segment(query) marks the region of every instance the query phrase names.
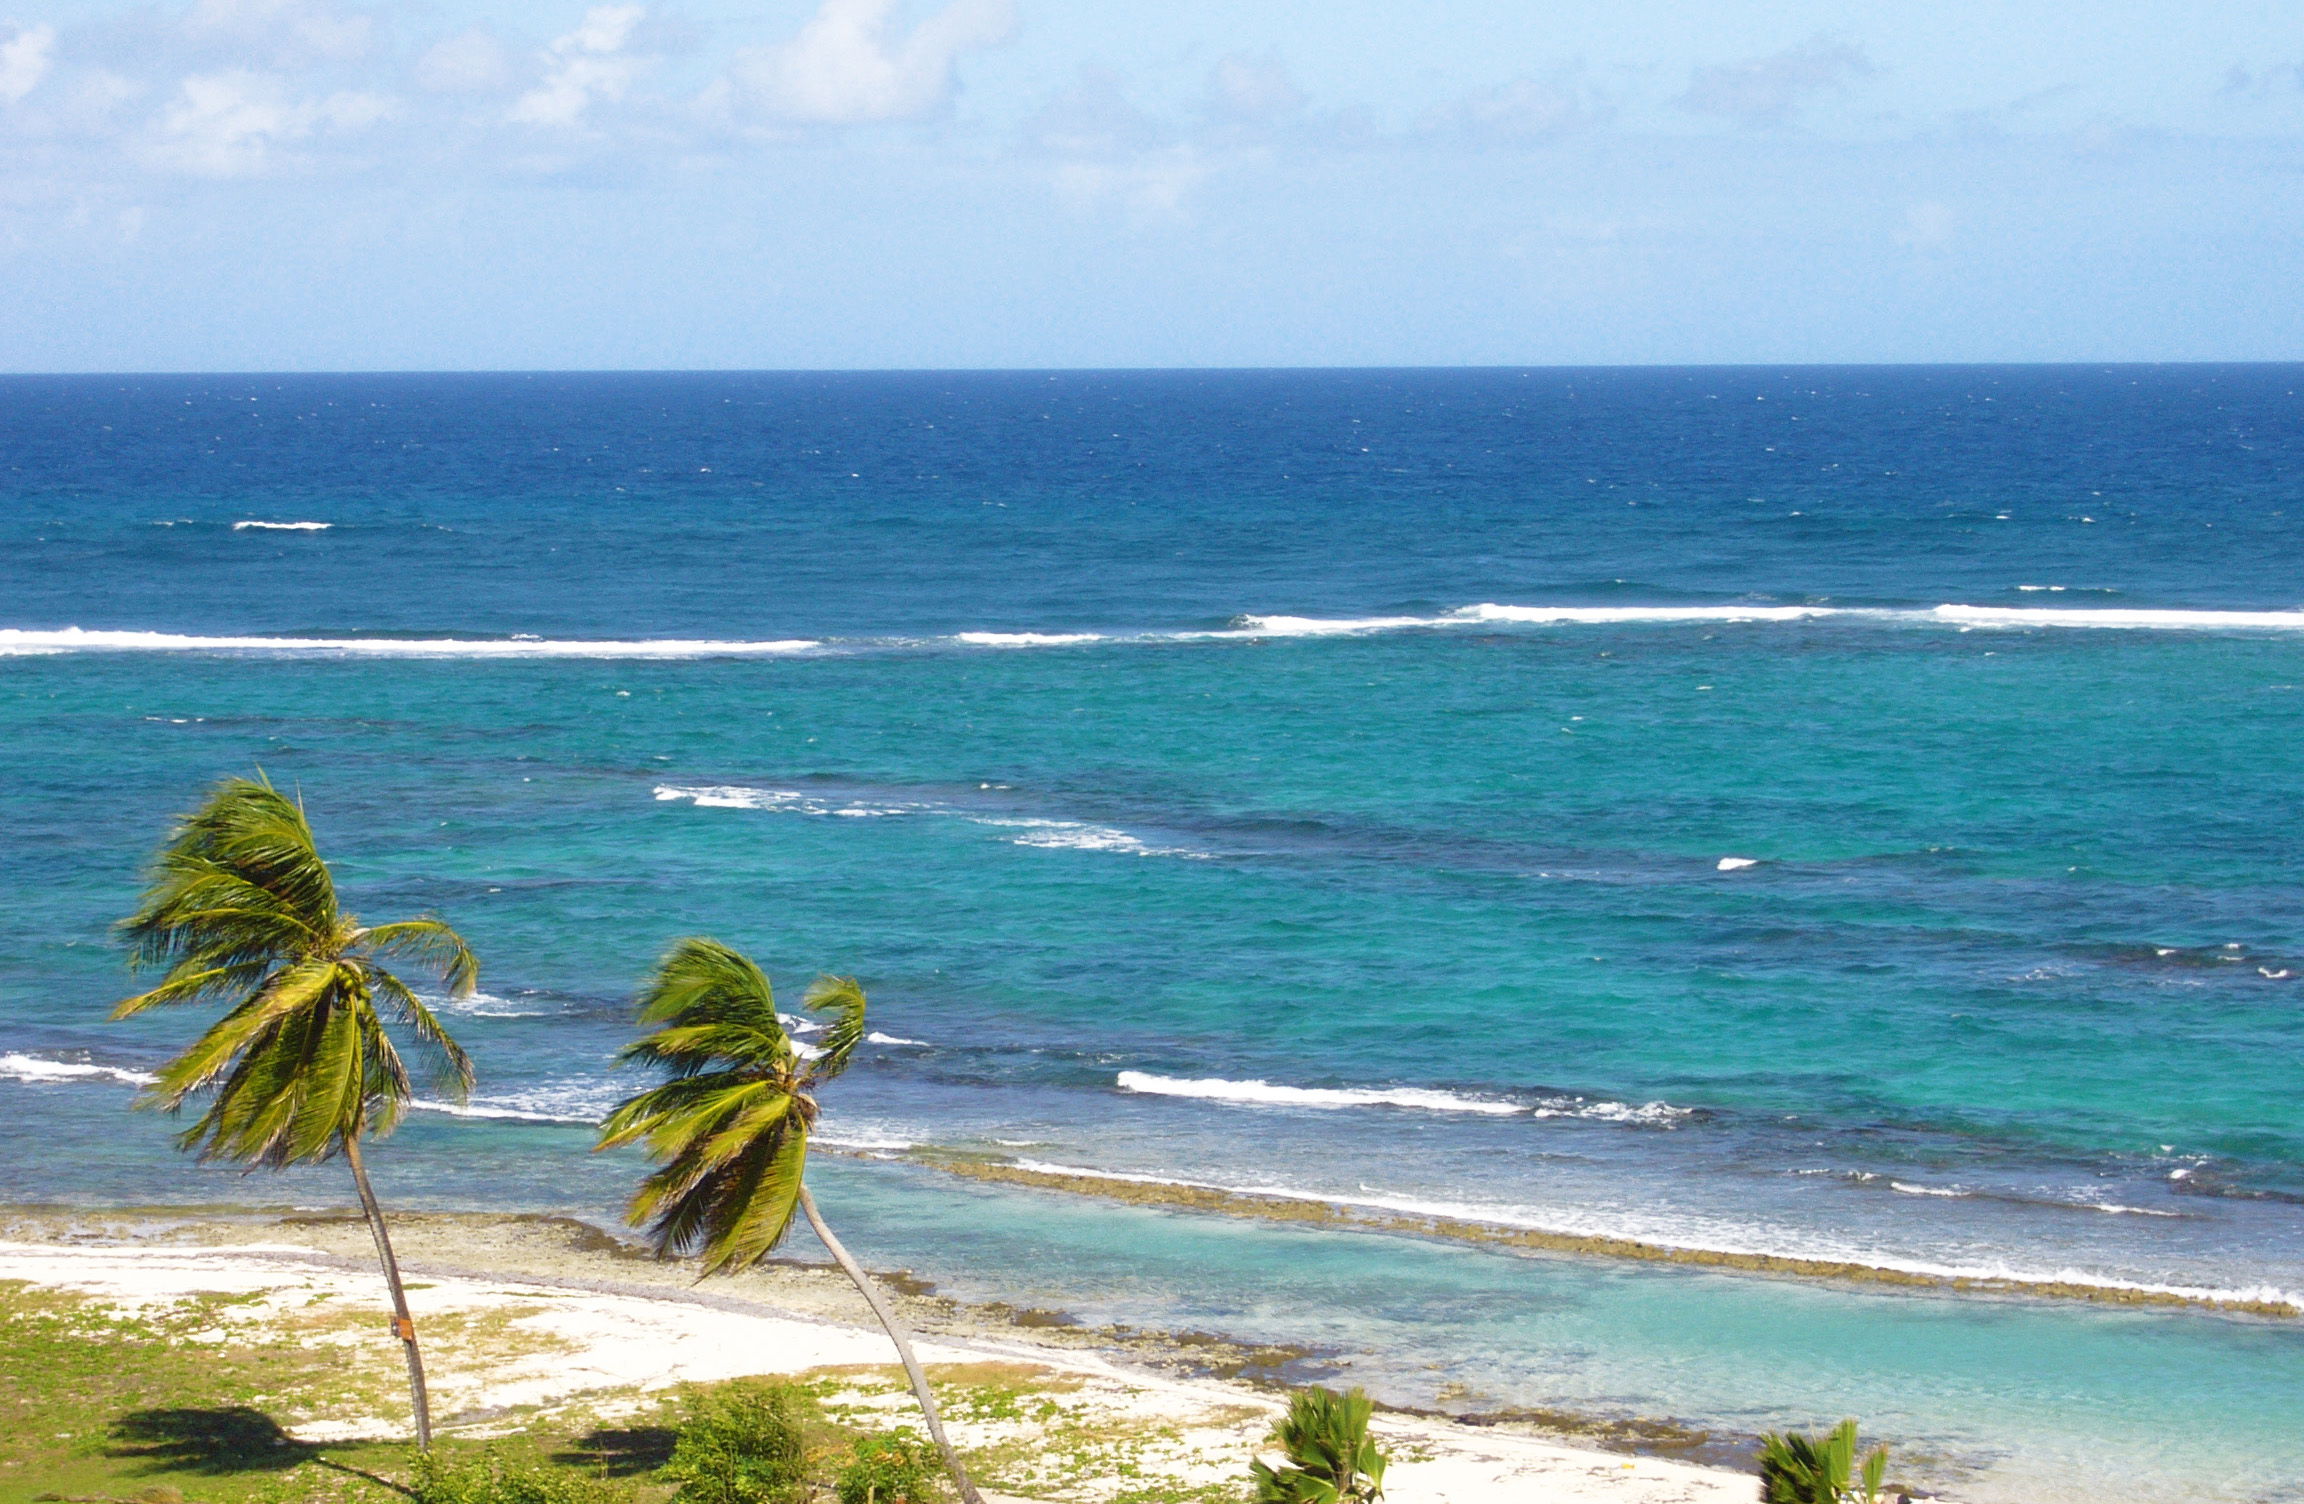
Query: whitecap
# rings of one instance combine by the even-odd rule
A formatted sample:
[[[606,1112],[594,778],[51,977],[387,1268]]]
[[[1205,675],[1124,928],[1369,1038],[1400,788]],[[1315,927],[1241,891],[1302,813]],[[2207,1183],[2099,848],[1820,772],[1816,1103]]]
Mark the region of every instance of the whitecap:
[[[1789,622],[1851,613],[1844,608],[1736,604],[1639,607],[1517,606],[1483,602],[1458,609],[1443,620],[1462,623],[1585,624],[1704,622]]]
[[[1305,636],[1344,635],[1446,625],[1448,618],[1408,617],[1379,617],[1344,619],[1313,618],[1279,615],[1251,615],[1235,618],[1235,630],[1244,635],[1267,636]]]
[[[954,634],[952,641],[973,646],[1013,648],[1073,645],[1106,640],[1098,633],[1056,633],[971,631]]]
[[[289,521],[243,520],[232,523],[232,531],[254,530],[300,532],[312,532],[329,530],[334,524],[322,521]]]
[[[866,1037],[869,1042],[883,1045],[927,1048],[927,1042],[915,1039],[892,1035],[877,1031],[870,1031]]]
[[[1969,1198],[1974,1194],[1966,1189],[1926,1186],[1891,1179],[1889,1183],[1892,1190],[1902,1194],[1946,1198]]]
[[[1723,857],[1718,860],[1715,870],[1724,872],[1743,869],[1757,865],[1757,859],[1737,857]]]
[[[973,824],[1022,830],[1026,833],[1011,837],[1012,844],[1033,848],[1102,851],[1142,856],[1173,856],[1205,860],[1213,854],[1187,848],[1158,846],[1123,830],[1080,822],[1040,819],[1007,819],[983,817],[973,819]]]
[[[1940,620],[1975,626],[2033,626],[2167,630],[2304,629],[2304,610],[2266,611],[2167,609],[2041,609],[1940,605],[1929,614]]]
[[[1545,1099],[1531,1110],[1531,1115],[1540,1118],[1572,1118],[1646,1126],[1674,1126],[1694,1115],[1694,1110],[1659,1101],[1636,1105],[1609,1100],[1589,1100],[1573,1096]]]
[[[1262,1080],[1235,1081],[1218,1078],[1191,1079],[1166,1077],[1134,1070],[1120,1071],[1115,1082],[1120,1089],[1135,1093],[1195,1098],[1240,1104],[1331,1109],[1356,1107],[1389,1106],[1435,1111],[1504,1115],[1520,1114],[1530,1110],[1519,1104],[1426,1088],[1306,1088],[1271,1084]]]
[[[151,1084],[156,1078],[149,1073],[128,1069],[46,1058],[11,1051],[0,1055],[0,1078],[31,1084],[58,1084],[77,1081],[98,1081],[139,1086]]]

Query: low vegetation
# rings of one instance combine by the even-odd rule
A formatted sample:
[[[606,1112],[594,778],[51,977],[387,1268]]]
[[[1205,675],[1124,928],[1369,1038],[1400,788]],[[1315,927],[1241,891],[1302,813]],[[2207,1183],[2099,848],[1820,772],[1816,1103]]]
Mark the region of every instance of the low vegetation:
[[[1355,1388],[1345,1394],[1314,1386],[1294,1394],[1288,1413],[1274,1427],[1273,1438],[1284,1458],[1278,1467],[1259,1459],[1251,1464],[1256,1504],[1371,1504],[1382,1497],[1386,1459],[1368,1430],[1374,1404],[1362,1390]]]
[[[1767,1433],[1759,1452],[1762,1504],[1877,1504],[1881,1496],[1889,1452],[1884,1444],[1875,1447],[1857,1463],[1858,1425],[1850,1418],[1822,1438],[1797,1433]]]

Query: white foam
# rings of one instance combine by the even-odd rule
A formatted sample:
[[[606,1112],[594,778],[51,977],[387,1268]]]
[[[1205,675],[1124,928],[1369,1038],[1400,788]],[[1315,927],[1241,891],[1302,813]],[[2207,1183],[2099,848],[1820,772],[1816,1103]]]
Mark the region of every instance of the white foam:
[[[2043,609],[1940,605],[1927,614],[1938,620],[1973,626],[2031,626],[2167,630],[2304,630],[2304,611],[2246,611],[2110,609]]]
[[[2068,1285],[2220,1303],[2263,1302],[2304,1308],[2304,1293],[2269,1285],[2210,1287],[2132,1279],[2074,1267],[2032,1269],[2000,1262],[1955,1263],[1914,1258],[1832,1240],[1810,1241],[1783,1229],[1755,1229],[1742,1235],[1715,1227],[1677,1227],[1573,1210],[1447,1201],[1386,1194],[1364,1186],[1354,1195],[1276,1185],[1234,1185],[1017,1158],[1016,1168],[1045,1174],[1137,1184],[1173,1186],[1379,1210],[1572,1237],[1619,1239],[1667,1248],[1735,1257],[1779,1258],[1854,1265],[1942,1280]]]
[[[1013,633],[973,631],[954,634],[952,640],[966,645],[1013,648],[1073,645],[1106,640],[1098,633]]]
[[[926,1048],[928,1042],[888,1034],[878,1031],[870,1031],[866,1037],[869,1042],[884,1045]]]
[[[1843,608],[1747,605],[1683,605],[1648,607],[1530,607],[1483,603],[1458,609],[1442,620],[1455,623],[1584,624],[1702,622],[1787,622],[1852,613]]]
[[[681,785],[656,785],[652,793],[659,802],[686,800],[701,808],[727,808],[783,812],[822,817],[872,818],[943,812],[945,807],[927,802],[883,801],[876,803],[823,797],[800,791],[725,785],[691,786]]]
[[[1956,1199],[1969,1198],[1973,1193],[1964,1189],[1944,1187],[1934,1187],[1892,1180],[1889,1183],[1892,1190],[1902,1194]]]
[[[1757,865],[1757,859],[1734,857],[1722,857],[1716,864],[1716,870],[1724,872],[1743,869]]]
[[[282,522],[258,520],[235,521],[232,525],[233,531],[256,530],[301,532],[322,531],[332,528],[332,523],[321,521],[296,521]]]
[[[518,1002],[477,990],[460,999],[441,994],[418,994],[428,1008],[475,1017],[508,1019],[550,1017],[560,1016],[557,1009],[527,1007]]]
[[[1115,1082],[1121,1089],[1136,1093],[1195,1098],[1240,1104],[1331,1109],[1358,1107],[1389,1106],[1435,1111],[1506,1115],[1528,1112],[1522,1105],[1432,1089],[1414,1088],[1359,1089],[1305,1088],[1271,1084],[1261,1080],[1235,1081],[1218,1078],[1184,1079],[1128,1070],[1119,1073]]]
[[[1080,822],[1040,819],[974,818],[973,823],[996,827],[1020,829],[1025,833],[1010,838],[1015,845],[1046,849],[1065,849],[1113,852],[1141,856],[1172,856],[1205,860],[1213,854],[1184,848],[1157,846],[1123,830]]]
[[[1069,820],[975,815],[936,802],[890,800],[872,801],[833,799],[801,791],[729,785],[666,785],[654,786],[653,795],[660,802],[686,800],[701,808],[730,808],[835,817],[881,817],[939,815],[982,826],[1022,832],[1009,838],[1013,844],[1032,848],[1100,851],[1132,855],[1211,859],[1214,853],[1156,844],[1117,828]]]
[[[1439,626],[1447,624],[1449,618],[1407,617],[1402,616],[1347,619],[1312,618],[1280,615],[1243,615],[1234,620],[1238,635],[1273,636],[1306,636],[1339,635]]]
[[[59,1084],[78,1081],[100,1081],[131,1085],[151,1084],[156,1078],[149,1073],[79,1062],[64,1061],[11,1052],[0,1055],[0,1078],[31,1084]]]
[[[1608,1100],[1592,1100],[1570,1097],[1548,1099],[1531,1109],[1531,1115],[1540,1118],[1572,1118],[1647,1126],[1672,1127],[1694,1115],[1694,1110],[1659,1101],[1636,1105]]]
[[[601,1115],[537,1111],[479,1100],[462,1103],[454,1103],[418,1098],[408,1103],[411,1110],[468,1118],[517,1121],[582,1126],[596,1126]]]
[[[765,641],[663,639],[614,640],[358,638],[315,638],[255,636],[220,636],[66,628],[55,630],[0,629],[0,656],[68,652],[256,653],[283,656],[436,659],[674,659],[791,655],[820,647],[817,641],[800,639]]]

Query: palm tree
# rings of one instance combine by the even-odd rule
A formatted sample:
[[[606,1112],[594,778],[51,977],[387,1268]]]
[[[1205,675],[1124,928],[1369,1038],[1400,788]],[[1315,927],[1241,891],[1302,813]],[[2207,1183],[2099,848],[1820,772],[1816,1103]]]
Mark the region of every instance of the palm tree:
[[[283,795],[260,778],[226,780],[178,823],[150,866],[149,885],[136,912],[119,924],[137,968],[165,967],[159,986],[118,1003],[111,1016],[120,1020],[162,1005],[215,1001],[230,1005],[224,1016],[159,1073],[138,1104],[177,1112],[194,1096],[206,1096],[206,1110],[177,1140],[200,1157],[272,1169],[345,1157],[390,1288],[395,1334],[404,1346],[419,1446],[430,1447],[430,1419],[420,1353],[388,1231],[361,1157],[360,1139],[390,1133],[414,1095],[410,1074],[384,1028],[386,1014],[421,1048],[444,1088],[460,1098],[473,1081],[470,1061],[407,984],[380,962],[404,957],[440,974],[452,996],[469,995],[476,978],[476,959],[454,930],[433,917],[367,927],[339,907],[331,873],[317,852],[300,800]]]
[[[904,1328],[877,1287],[824,1222],[803,1180],[808,1136],[820,1112],[813,1091],[845,1070],[864,1033],[866,997],[854,978],[819,977],[802,1000],[810,1011],[831,1015],[819,1048],[802,1053],[781,1025],[769,980],[752,959],[711,939],[688,938],[668,949],[638,1000],[638,1021],[657,1030],[621,1052],[619,1059],[665,1068],[672,1079],[623,1101],[602,1123],[598,1149],[641,1142],[660,1167],[646,1177],[627,1210],[628,1221],[646,1227],[660,1257],[702,1255],[702,1278],[749,1268],[764,1259],[787,1236],[796,1208],[867,1301],[895,1345],[940,1456],[966,1504],[982,1504],[940,1422],[936,1404]]]

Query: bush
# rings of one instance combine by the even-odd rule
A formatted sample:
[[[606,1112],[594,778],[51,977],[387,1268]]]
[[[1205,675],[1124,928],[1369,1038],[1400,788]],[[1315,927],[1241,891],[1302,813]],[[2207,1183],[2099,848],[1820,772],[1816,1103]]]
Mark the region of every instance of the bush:
[[[680,1486],[675,1497],[679,1504],[798,1504],[806,1492],[806,1455],[803,1405],[789,1387],[740,1382],[692,1395],[679,1428],[672,1457],[657,1476]]]
[[[509,1460],[489,1452],[457,1460],[429,1451],[418,1458],[413,1494],[418,1504],[621,1504],[623,1493],[605,1480],[579,1471],[532,1462]]]
[[[1823,1438],[1793,1433],[1769,1433],[1763,1437],[1759,1455],[1762,1504],[1874,1504],[1879,1499],[1888,1458],[1888,1446],[1879,1445],[1862,1460],[1860,1486],[1856,1479],[1857,1421],[1849,1419]]]
[[[1251,1464],[1257,1504],[1370,1504],[1381,1498],[1386,1461],[1367,1429],[1374,1405],[1358,1387],[1343,1395],[1318,1387],[1297,1392],[1286,1416],[1274,1427],[1273,1438],[1284,1454],[1284,1465],[1276,1468],[1259,1459]]]
[[[839,1472],[836,1488],[839,1504],[932,1504],[941,1494],[941,1462],[934,1450],[914,1435],[865,1435],[855,1443],[851,1460]]]

